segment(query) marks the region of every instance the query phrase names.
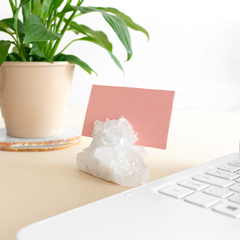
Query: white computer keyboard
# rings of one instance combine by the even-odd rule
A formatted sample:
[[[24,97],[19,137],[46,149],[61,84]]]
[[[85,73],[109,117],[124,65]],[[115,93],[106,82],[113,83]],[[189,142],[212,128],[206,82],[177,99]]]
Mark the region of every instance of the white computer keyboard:
[[[185,179],[163,188],[159,189],[159,193],[184,201],[188,203],[194,204],[201,207],[210,209],[216,212],[235,218],[240,219],[240,160],[230,160],[215,167],[210,169],[194,175],[190,177],[186,175]]]

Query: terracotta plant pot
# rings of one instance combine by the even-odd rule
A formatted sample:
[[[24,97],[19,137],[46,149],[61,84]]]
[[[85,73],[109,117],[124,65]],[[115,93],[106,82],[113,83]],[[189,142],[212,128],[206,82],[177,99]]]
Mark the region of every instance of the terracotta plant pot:
[[[68,107],[72,79],[75,65],[68,62],[56,62],[52,63],[40,62],[4,62],[0,68],[0,104],[7,132],[8,135],[20,138],[30,138],[47,137],[61,134],[64,130]]]

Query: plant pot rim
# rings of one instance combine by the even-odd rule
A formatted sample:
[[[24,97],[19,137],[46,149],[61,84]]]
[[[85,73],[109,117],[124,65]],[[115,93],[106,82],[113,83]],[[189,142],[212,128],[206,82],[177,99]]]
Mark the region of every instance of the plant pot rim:
[[[30,62],[18,62],[6,61],[0,66],[5,67],[36,67],[43,67],[60,66],[75,66],[75,64],[67,61],[56,61],[52,63],[48,62],[36,62],[38,61]]]

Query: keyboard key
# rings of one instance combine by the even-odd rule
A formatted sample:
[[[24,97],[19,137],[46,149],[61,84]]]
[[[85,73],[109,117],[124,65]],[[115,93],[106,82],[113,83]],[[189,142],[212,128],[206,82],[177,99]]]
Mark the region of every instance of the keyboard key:
[[[235,180],[235,182],[240,183],[240,179],[236,179],[238,180]]]
[[[225,188],[231,186],[234,182],[227,180],[212,176],[205,174],[201,174],[194,176],[193,179],[199,181],[210,184],[216,186]]]
[[[225,198],[230,196],[234,193],[233,192],[227,189],[223,188],[221,188],[212,186],[203,191],[204,193],[209,194],[213,196],[215,196],[221,198]]]
[[[219,204],[214,207],[213,208],[214,211],[230,216],[236,218],[240,218],[240,205],[234,203],[228,202],[223,202]]]
[[[210,186],[208,184],[197,181],[190,179],[189,180],[185,180],[181,182],[179,182],[179,185],[185,187],[198,191],[200,191]]]
[[[225,164],[218,167],[218,169],[219,169],[230,172],[234,172],[240,170],[240,167],[235,166],[233,165]]]
[[[229,202],[230,201],[240,204],[240,194],[235,194],[229,198]]]
[[[169,186],[160,190],[159,192],[179,199],[189,195],[193,193],[194,193],[194,191],[177,185],[171,185],[173,186]]]
[[[190,203],[192,203],[202,207],[206,208],[210,207],[219,202],[220,202],[220,199],[203,193],[202,192],[198,192],[194,194],[190,196],[189,196],[186,198],[184,200]]]
[[[234,185],[229,188],[229,189],[233,191],[238,192],[240,193],[240,184],[234,184]]]
[[[214,169],[207,171],[206,174],[218,177],[229,180],[233,180],[239,177],[239,175],[235,173],[228,172],[221,170],[215,169]]]
[[[235,166],[240,167],[240,160],[233,160],[229,162],[230,165],[234,165]]]

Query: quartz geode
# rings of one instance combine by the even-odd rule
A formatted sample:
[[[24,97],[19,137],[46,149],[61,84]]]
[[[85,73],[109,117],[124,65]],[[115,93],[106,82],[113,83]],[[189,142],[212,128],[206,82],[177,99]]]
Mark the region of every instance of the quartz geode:
[[[93,136],[93,140],[88,148],[85,149],[77,155],[77,166],[82,170],[95,176],[118,184],[123,186],[134,187],[146,183],[148,180],[149,170],[147,166],[143,161],[143,156],[147,155],[144,147],[138,146],[133,144],[138,140],[137,134],[132,127],[124,117],[122,117],[118,120],[112,120],[106,119],[106,122],[96,121],[94,123]]]

